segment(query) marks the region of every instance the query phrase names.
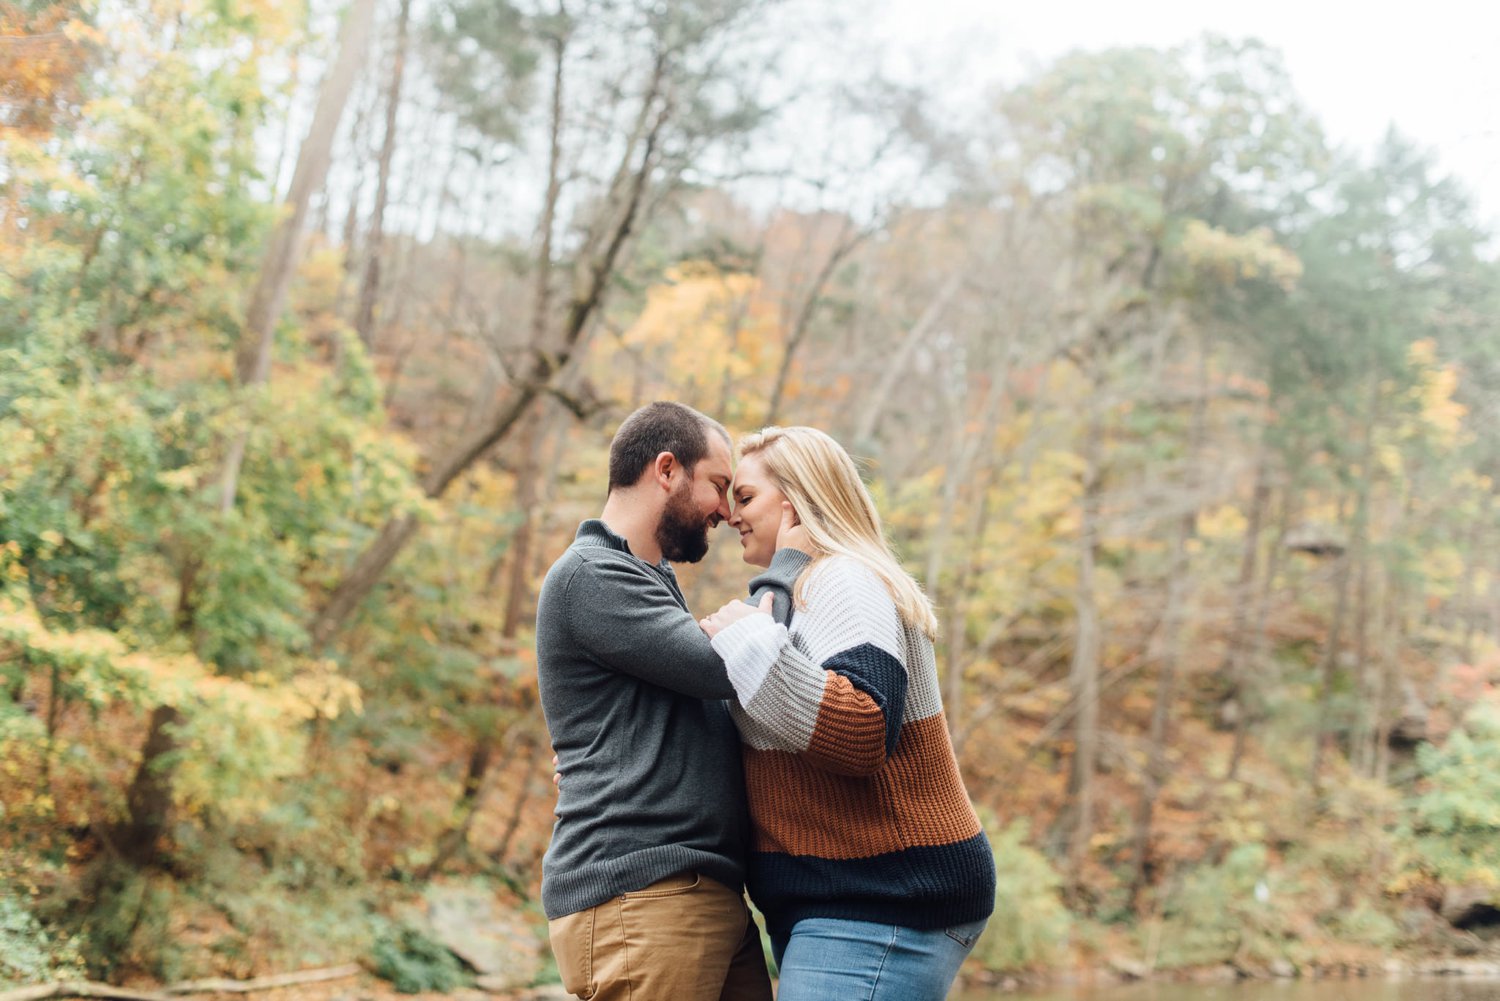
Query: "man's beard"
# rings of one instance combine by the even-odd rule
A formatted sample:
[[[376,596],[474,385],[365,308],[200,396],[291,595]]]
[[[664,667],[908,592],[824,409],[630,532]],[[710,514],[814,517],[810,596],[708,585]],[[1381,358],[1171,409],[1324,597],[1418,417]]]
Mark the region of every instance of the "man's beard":
[[[709,549],[708,528],[707,520],[695,511],[691,497],[691,483],[670,496],[659,521],[655,535],[665,560],[676,563],[696,563],[704,557]]]

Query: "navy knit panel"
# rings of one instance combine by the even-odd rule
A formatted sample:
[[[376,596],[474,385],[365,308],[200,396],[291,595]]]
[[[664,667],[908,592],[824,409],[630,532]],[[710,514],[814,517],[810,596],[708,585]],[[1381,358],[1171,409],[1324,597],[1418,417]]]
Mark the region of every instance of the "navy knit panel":
[[[768,918],[774,914],[772,933],[787,933],[798,920],[815,917],[861,920],[928,930],[954,926],[987,917],[994,909],[996,884],[994,861],[987,839],[982,832],[972,838],[946,845],[914,847],[870,858],[831,860],[816,857],[757,852],[749,857],[747,881],[753,901]]]
[[[833,655],[822,664],[824,668],[847,678],[854,687],[866,693],[879,707],[884,715],[886,730],[886,755],[894,753],[899,738],[908,687],[907,671],[898,659],[885,650],[871,643],[863,643]]]

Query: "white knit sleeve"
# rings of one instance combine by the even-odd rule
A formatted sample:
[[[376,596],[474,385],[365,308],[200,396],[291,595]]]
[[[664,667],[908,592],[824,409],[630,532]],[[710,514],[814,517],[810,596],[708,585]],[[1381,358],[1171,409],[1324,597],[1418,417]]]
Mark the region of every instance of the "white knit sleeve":
[[[749,704],[760,690],[770,670],[789,641],[789,631],[767,614],[758,613],[740,620],[717,634],[712,641],[713,648],[724,660],[730,681],[742,706]]]

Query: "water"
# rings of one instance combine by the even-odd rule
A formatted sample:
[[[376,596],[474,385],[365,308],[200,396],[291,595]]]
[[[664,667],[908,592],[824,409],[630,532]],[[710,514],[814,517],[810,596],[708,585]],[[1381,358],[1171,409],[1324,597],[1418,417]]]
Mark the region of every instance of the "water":
[[[1101,989],[1059,989],[1042,992],[1005,993],[995,992],[969,992],[955,997],[952,1001],[1500,1001],[1500,981],[1436,977],[1416,979],[1352,979],[1304,981],[1250,981],[1227,984],[1148,983]]]

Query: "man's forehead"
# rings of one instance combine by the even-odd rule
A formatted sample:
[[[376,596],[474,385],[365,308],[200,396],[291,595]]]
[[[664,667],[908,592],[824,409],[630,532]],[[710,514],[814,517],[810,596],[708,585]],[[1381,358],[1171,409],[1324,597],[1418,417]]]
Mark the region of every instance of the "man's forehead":
[[[728,445],[719,435],[712,435],[708,452],[704,460],[707,475],[714,476],[721,475],[727,478],[733,475],[732,455]]]

